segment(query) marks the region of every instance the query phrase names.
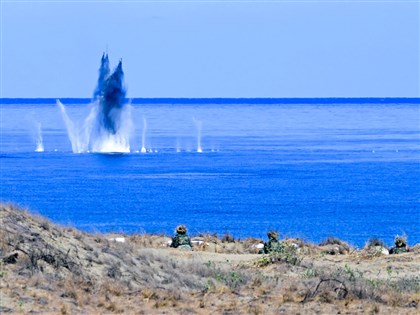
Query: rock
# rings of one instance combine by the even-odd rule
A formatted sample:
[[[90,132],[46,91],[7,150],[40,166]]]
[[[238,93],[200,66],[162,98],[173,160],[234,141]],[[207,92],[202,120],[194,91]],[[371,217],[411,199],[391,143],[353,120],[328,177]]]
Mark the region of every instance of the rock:
[[[124,242],[126,241],[124,237],[117,237],[115,238],[110,238],[109,241],[113,241],[122,243],[126,243]]]
[[[375,251],[380,253],[384,255],[389,255],[389,253],[388,249],[385,248],[381,246],[374,246]]]
[[[258,250],[259,248],[259,250],[264,248],[264,244],[260,243],[258,244],[252,246],[255,246]]]
[[[330,255],[348,254],[348,249],[344,246],[340,245],[326,245],[321,247],[323,248],[322,253]]]

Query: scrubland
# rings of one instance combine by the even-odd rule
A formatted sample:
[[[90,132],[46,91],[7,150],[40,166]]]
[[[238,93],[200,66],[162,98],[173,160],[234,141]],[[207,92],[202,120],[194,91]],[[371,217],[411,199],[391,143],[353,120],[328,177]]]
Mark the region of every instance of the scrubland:
[[[194,237],[194,251],[188,252],[167,247],[170,237],[163,235],[137,234],[133,235],[91,234],[69,227],[57,225],[42,217],[11,205],[2,204],[0,210],[0,313],[23,314],[266,314],[418,314],[420,298],[420,245],[411,246],[411,252],[397,255],[384,255],[379,246],[368,246],[363,249],[355,249],[339,239],[330,238],[317,245],[294,239],[283,240],[286,244],[284,252],[268,255],[258,255],[255,245],[262,241],[255,239],[237,240],[230,234],[218,239],[215,235],[199,235]]]

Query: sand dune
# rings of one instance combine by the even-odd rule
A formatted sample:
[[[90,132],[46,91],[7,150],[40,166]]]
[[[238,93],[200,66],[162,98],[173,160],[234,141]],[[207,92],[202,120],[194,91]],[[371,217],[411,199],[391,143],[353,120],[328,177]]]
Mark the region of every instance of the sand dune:
[[[170,237],[163,235],[117,235],[89,234],[70,227],[58,226],[44,218],[10,205],[0,205],[1,226],[0,231],[1,284],[0,313],[79,314],[287,314],[338,314],[367,314],[371,313],[398,314],[417,314],[420,300],[420,279],[418,275],[420,263],[419,245],[413,247],[410,253],[395,255],[384,255],[373,248],[358,250],[353,249],[345,243],[337,240],[323,246],[305,243],[300,240],[284,240],[287,250],[281,254],[271,255],[258,255],[255,246],[261,239],[236,240],[232,237],[219,238],[209,235],[202,235],[192,238],[196,241],[193,252],[185,252],[167,247]]]

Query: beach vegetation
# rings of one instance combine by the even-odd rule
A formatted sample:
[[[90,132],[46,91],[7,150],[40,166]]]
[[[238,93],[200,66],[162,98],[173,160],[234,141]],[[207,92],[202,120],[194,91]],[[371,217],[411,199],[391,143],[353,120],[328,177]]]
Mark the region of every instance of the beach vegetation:
[[[320,255],[330,246],[348,246],[345,242],[334,238],[317,245],[294,239],[282,240],[282,251],[261,256],[255,252],[255,245],[260,244],[261,240],[252,238],[231,242],[213,235],[196,236],[193,252],[184,252],[168,247],[169,236],[148,234],[122,235],[126,242],[116,242],[117,234],[86,233],[73,228],[59,226],[46,219],[11,205],[0,205],[0,287],[2,295],[0,306],[2,313],[17,313],[94,314],[169,313],[173,314],[194,313],[239,313],[254,314],[289,313],[358,313],[361,309],[369,312],[398,313],[415,313],[418,307],[420,292],[418,269],[420,254],[416,249],[403,255],[367,257],[357,250],[337,251],[335,255]]]

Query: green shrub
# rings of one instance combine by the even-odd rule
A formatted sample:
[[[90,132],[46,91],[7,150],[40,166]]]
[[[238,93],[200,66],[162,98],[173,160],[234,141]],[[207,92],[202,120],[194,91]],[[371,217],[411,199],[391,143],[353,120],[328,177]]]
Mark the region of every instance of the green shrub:
[[[295,246],[286,244],[282,244],[280,251],[273,252],[267,255],[264,255],[255,262],[256,266],[263,267],[273,263],[284,262],[293,265],[299,265],[303,259],[298,254],[298,248]]]

